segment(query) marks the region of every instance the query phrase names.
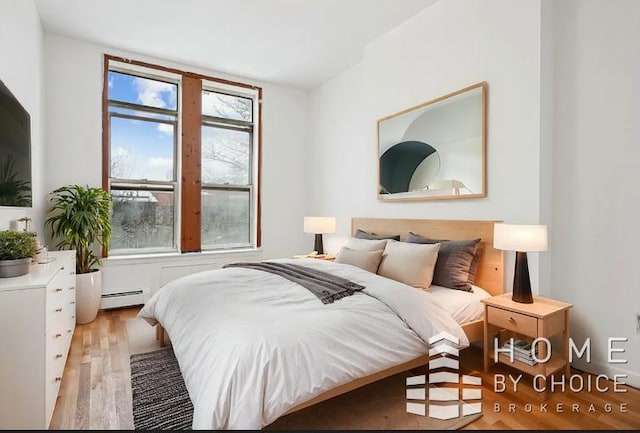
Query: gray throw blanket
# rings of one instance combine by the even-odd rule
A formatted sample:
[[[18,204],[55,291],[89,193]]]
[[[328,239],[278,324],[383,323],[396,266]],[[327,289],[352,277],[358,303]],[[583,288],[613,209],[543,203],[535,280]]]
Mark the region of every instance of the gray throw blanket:
[[[324,304],[328,304],[344,297],[353,295],[355,291],[359,291],[365,288],[365,287],[356,283],[328,273],[304,266],[281,263],[269,262],[240,262],[225,265],[224,268],[235,267],[253,269],[275,274],[300,285],[308,290],[321,300]]]

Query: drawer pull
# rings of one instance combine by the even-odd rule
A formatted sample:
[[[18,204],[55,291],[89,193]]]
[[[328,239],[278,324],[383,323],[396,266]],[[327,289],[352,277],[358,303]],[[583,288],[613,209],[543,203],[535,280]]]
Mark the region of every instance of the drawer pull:
[[[55,312],[62,312],[62,308],[57,308],[56,310],[55,308]]]
[[[63,354],[56,354],[55,357],[55,359],[59,359],[63,357]]]
[[[68,332],[66,333],[70,333],[73,331],[70,329],[66,331]]]
[[[74,315],[70,317],[73,319],[75,319],[75,315]]]
[[[61,288],[57,288],[56,287],[55,292],[61,292],[64,290]]]
[[[55,377],[55,382],[60,382],[62,379],[62,377]]]
[[[515,323],[515,319],[513,317],[509,317],[508,320],[510,322]]]
[[[75,290],[75,287],[70,287],[70,290]]]
[[[75,301],[71,301],[70,304],[75,304],[76,302]]]
[[[59,333],[57,334],[55,334],[55,338],[61,338],[63,335]]]

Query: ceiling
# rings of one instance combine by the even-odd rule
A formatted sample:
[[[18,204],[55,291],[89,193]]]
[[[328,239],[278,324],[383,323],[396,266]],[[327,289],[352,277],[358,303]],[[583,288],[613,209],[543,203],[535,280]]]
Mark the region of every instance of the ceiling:
[[[110,0],[35,0],[45,30],[122,49],[235,75],[305,89],[313,88],[358,62],[366,45],[438,0]]]

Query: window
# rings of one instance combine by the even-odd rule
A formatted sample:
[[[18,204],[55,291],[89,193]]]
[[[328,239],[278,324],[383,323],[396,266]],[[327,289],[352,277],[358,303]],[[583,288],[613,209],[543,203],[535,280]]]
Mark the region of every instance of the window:
[[[240,97],[204,89],[202,96],[202,150],[201,154],[202,168],[202,244],[207,248],[212,248],[247,244],[251,242],[249,229],[251,220],[252,174],[251,168],[253,133],[254,128],[252,111],[253,107],[252,100],[244,97]]]
[[[105,56],[105,75],[103,133],[104,162],[103,167],[104,188],[110,191],[113,201],[111,254],[121,254],[242,248],[260,246],[259,169],[260,136],[259,132],[260,88],[136,62]]]
[[[112,232],[111,250],[176,250],[175,226],[176,190],[176,154],[177,144],[176,135],[178,116],[177,100],[178,84],[138,76],[110,69],[108,73],[109,103],[110,160],[109,169],[110,189],[113,201]]]

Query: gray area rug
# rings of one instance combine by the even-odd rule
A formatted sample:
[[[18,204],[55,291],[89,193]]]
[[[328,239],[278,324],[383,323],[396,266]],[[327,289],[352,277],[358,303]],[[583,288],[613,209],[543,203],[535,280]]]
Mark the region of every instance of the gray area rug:
[[[295,430],[339,429],[344,430],[452,430],[462,428],[482,415],[469,416],[445,421],[407,414],[405,410],[405,377],[411,373],[401,373],[283,417],[266,427],[266,429]],[[134,429],[139,430],[163,430],[167,429],[184,430],[191,429],[192,423],[193,407],[184,384],[176,358],[171,347],[151,352],[131,356],[131,377],[132,382]]]
[[[190,430],[192,426],[193,406],[187,392],[176,358],[171,347],[147,353],[131,355],[131,381],[132,389],[134,430]]]

